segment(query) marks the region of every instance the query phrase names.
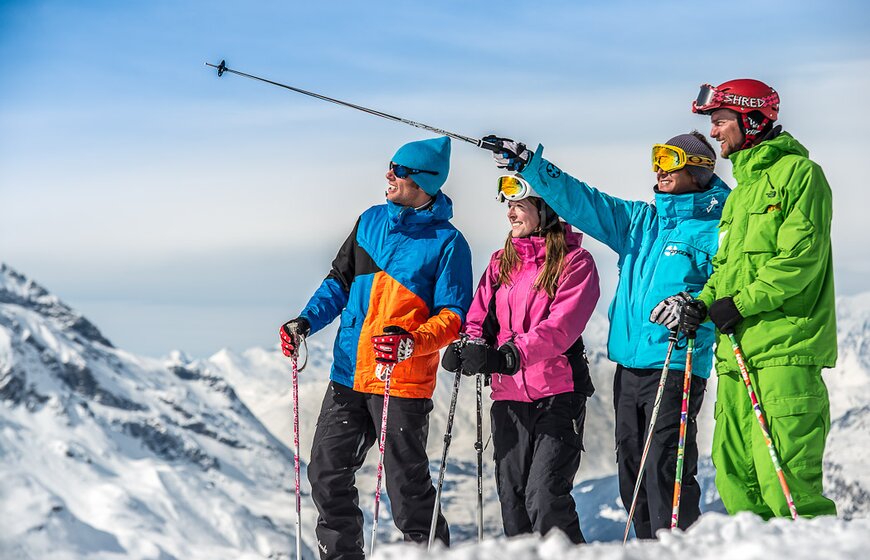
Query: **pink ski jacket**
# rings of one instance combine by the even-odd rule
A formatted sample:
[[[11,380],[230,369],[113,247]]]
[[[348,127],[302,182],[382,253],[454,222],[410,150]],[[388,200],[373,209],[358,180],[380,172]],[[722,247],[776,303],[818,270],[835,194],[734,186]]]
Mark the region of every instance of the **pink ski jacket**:
[[[565,266],[554,298],[549,298],[545,290],[535,290],[534,283],[543,266],[545,257],[545,239],[541,237],[515,238],[512,242],[521,259],[521,267],[513,273],[510,285],[497,285],[500,258],[503,250],[495,251],[479,284],[468,313],[464,332],[473,338],[482,338],[497,348],[512,339],[520,354],[520,368],[514,376],[498,374],[492,376],[492,399],[528,402],[567,392],[579,392],[590,396],[594,392],[583,352],[582,334],[600,295],[598,273],[591,254],[581,246],[582,234],[572,232],[564,223],[569,250]]]

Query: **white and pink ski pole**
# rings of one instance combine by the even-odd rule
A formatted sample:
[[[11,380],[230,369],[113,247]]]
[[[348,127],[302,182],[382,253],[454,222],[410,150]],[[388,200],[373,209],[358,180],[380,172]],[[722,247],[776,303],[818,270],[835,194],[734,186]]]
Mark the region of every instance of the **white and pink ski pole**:
[[[391,363],[383,367],[384,387],[384,398],[381,427],[379,446],[379,458],[377,467],[376,482],[376,487],[370,552],[369,557],[373,557],[377,537],[377,533],[383,466],[387,427],[388,408],[390,392],[390,385],[391,375],[396,363]]]
[[[295,525],[296,531],[296,558],[301,560],[301,495],[300,472],[299,420],[298,391],[298,375],[297,356],[294,354],[291,359],[292,365],[292,387],[293,409],[294,460],[296,521]]]

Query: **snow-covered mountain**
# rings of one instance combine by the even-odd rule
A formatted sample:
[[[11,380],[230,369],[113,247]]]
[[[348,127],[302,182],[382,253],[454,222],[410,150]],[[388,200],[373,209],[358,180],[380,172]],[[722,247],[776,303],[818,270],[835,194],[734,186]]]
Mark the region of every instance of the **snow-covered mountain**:
[[[113,347],[98,328],[35,283],[4,265],[0,265],[0,481],[0,558],[291,558],[295,553],[290,364],[276,347],[254,348],[238,354],[224,350],[207,359],[194,360],[177,351],[165,359],[143,358]],[[839,299],[840,367],[825,374],[831,393],[833,423],[826,458],[826,487],[845,519],[870,515],[870,472],[867,468],[870,438],[870,294]],[[612,364],[605,358],[606,321],[595,316],[585,336],[597,392],[588,404],[586,449],[574,492],[586,538],[602,541],[620,539],[626,518],[616,491],[613,445]],[[442,502],[456,544],[476,541],[475,391],[473,378],[462,378]],[[301,447],[303,462],[303,557],[315,558],[313,530],[316,513],[309,499],[304,470],[331,362],[331,336],[316,336],[309,341],[310,363],[300,375]],[[453,375],[440,371],[428,447],[433,475],[438,471]],[[750,531],[781,534],[785,525],[756,526],[752,520],[720,518],[704,516],[696,533],[707,542]],[[492,478],[492,447],[484,451],[486,537],[500,537],[500,513]],[[373,448],[358,478],[361,508],[371,523],[376,453]],[[561,555],[567,548],[558,538],[509,544],[519,557],[544,557],[546,549]],[[721,511],[709,459],[700,468],[706,511]],[[716,381],[711,380],[702,414],[701,453],[708,452]],[[378,537],[385,543],[401,539],[390,518],[389,500],[384,496]],[[664,554],[691,548],[677,536],[658,544]],[[508,543],[498,541],[469,554],[489,558]],[[398,545],[379,548],[385,556],[421,554]],[[488,389],[484,389],[484,441],[489,437]],[[820,534],[829,526],[816,521],[805,530]],[[653,557],[637,548],[632,558]]]
[[[114,348],[93,325],[36,284],[6,266],[0,264],[0,519],[0,558],[24,558],[288,558],[295,553],[292,453],[263,426],[224,379],[178,355],[165,360],[145,359]]]

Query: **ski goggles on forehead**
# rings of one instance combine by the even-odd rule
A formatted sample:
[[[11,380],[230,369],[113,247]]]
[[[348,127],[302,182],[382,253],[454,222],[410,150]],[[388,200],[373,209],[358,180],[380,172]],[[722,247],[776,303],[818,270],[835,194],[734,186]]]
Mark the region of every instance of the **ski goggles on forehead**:
[[[719,102],[722,95],[717,88],[709,84],[703,84],[700,88],[698,96],[693,103],[693,108],[697,111],[703,112],[718,107],[718,103],[713,102]]]
[[[713,170],[715,166],[715,161],[708,157],[692,154],[687,154],[683,149],[676,146],[664,144],[655,144],[652,149],[652,169],[655,173],[660,169],[667,173],[682,169],[687,165],[702,167]]]
[[[404,179],[411,175],[420,174],[422,173],[434,175],[438,175],[439,173],[435,171],[421,170],[412,168],[392,162],[390,162],[389,169],[394,173],[397,178]]]
[[[531,196],[539,196],[525,179],[518,175],[503,175],[498,178],[497,187],[497,199],[499,202],[510,201],[517,201],[522,200]]]

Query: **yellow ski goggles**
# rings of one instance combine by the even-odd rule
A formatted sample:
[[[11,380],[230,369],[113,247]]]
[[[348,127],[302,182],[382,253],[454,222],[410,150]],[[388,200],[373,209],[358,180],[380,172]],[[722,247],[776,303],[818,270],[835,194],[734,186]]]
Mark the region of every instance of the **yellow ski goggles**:
[[[498,178],[497,200],[500,202],[509,201],[519,201],[531,196],[539,197],[529,183],[519,175],[503,175]]]
[[[655,144],[652,149],[652,169],[655,173],[660,169],[667,173],[673,172],[683,168],[687,165],[702,167],[713,170],[715,166],[715,161],[708,157],[692,154],[687,154],[683,149],[676,146],[664,144]]]

